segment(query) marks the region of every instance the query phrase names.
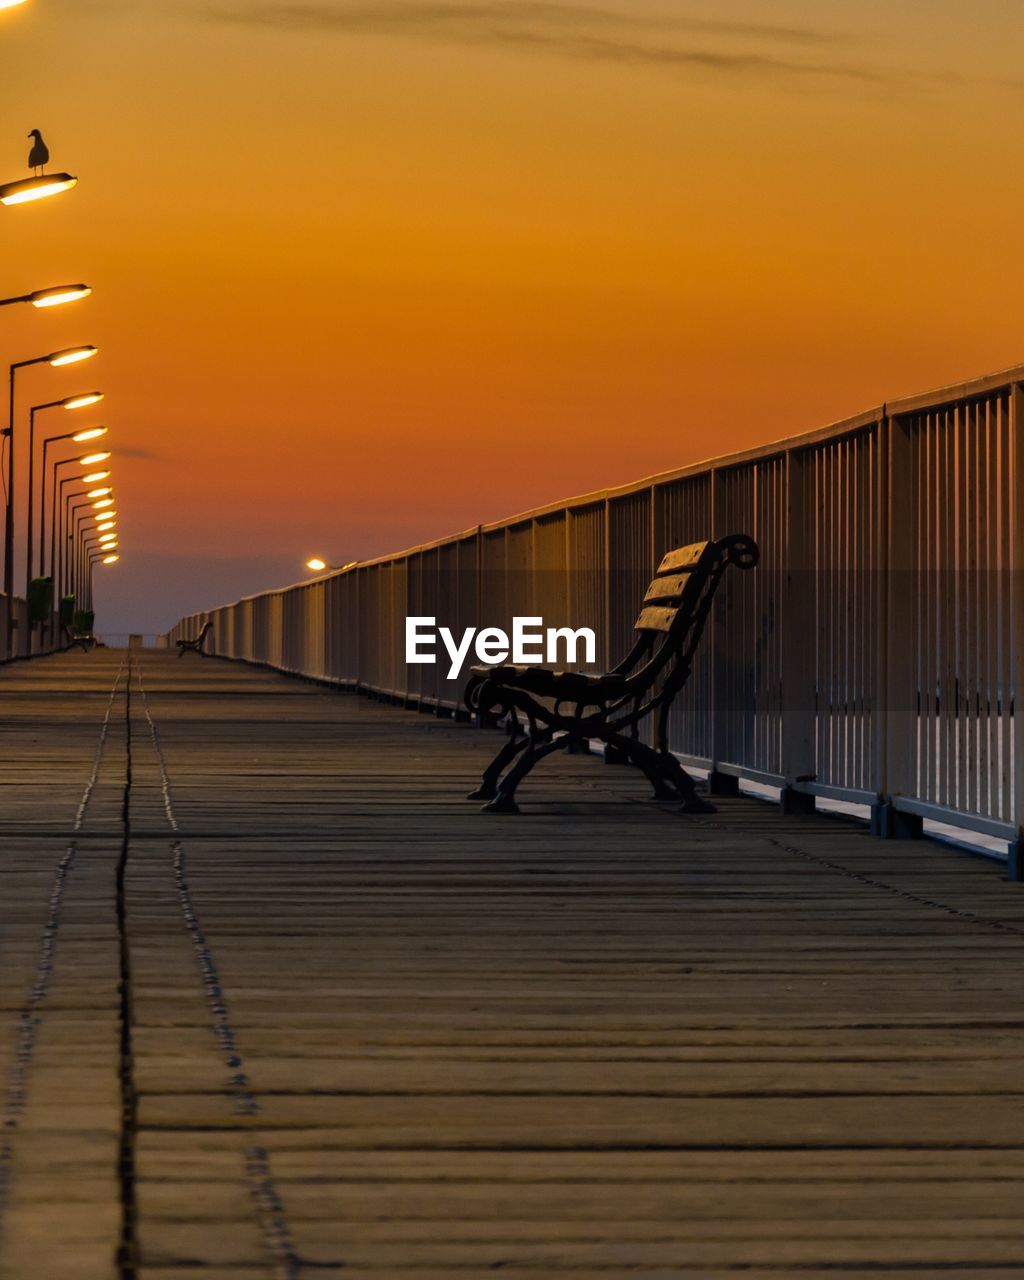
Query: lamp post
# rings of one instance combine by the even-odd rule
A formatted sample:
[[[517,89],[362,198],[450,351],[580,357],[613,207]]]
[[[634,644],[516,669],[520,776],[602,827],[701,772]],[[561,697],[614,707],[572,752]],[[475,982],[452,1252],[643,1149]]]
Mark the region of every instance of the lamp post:
[[[7,471],[7,489],[5,509],[4,591],[9,602],[13,597],[13,557],[15,462],[15,436],[14,432],[16,375],[21,369],[43,364],[59,367],[80,362],[98,354],[95,346],[81,346],[61,350],[47,355],[13,363],[9,368],[9,414],[6,432],[8,450]],[[68,398],[61,402],[66,409],[86,407],[102,399],[102,393],[94,392]],[[8,604],[7,656],[12,656],[13,626],[13,611]]]
[[[26,589],[32,577],[35,490],[36,486],[34,469],[35,447],[35,426],[37,414],[48,410],[66,407],[68,399],[79,402],[82,397],[67,397],[33,406],[30,410],[27,507],[26,522]],[[43,492],[40,497],[41,509],[45,494],[45,455],[41,485]],[[11,440],[11,454],[13,459],[13,434]],[[9,476],[9,485],[13,485],[13,481]],[[85,407],[78,403],[75,407]],[[12,493],[9,489],[9,500]]]
[[[109,453],[94,454],[55,460],[52,467],[52,494],[49,548],[49,569],[55,595],[61,594],[61,584],[57,573],[58,535],[57,526],[58,504],[63,504],[64,487],[68,484],[82,481],[82,475],[69,476],[57,483],[61,468],[75,465],[86,467],[110,457]],[[44,442],[44,451],[41,504],[39,530],[39,548],[38,574],[41,578],[45,573],[46,534],[45,526],[46,474],[46,452],[49,445],[58,441],[78,439],[74,433],[67,433],[60,436],[47,438]]]
[[[44,438],[43,449],[41,490],[39,575],[44,573],[46,496],[47,456],[50,446],[69,441],[79,444],[95,441],[107,434],[109,429],[103,426],[76,432],[70,432]],[[51,520],[51,554],[54,542],[57,507],[57,469],[65,463],[56,461],[53,470],[53,481],[52,485],[53,501]],[[100,461],[101,454],[90,455]],[[52,554],[51,555],[51,576],[53,571]],[[86,465],[84,456],[80,461]],[[76,461],[70,458],[67,462]]]
[[[120,555],[117,551],[105,553],[101,550],[89,552],[87,559],[88,563],[87,592],[88,608],[93,609],[94,570],[97,564],[106,567],[115,565],[120,559]]]
[[[83,489],[64,494],[63,489],[66,484],[73,482],[79,477],[70,477],[60,482],[60,497],[61,517],[58,527],[58,576],[62,584],[62,591],[69,578],[70,558],[67,553],[67,543],[73,540],[74,534],[72,523],[73,513],[77,513],[83,506],[88,505],[94,514],[101,510],[107,510],[114,505],[112,498],[106,497],[97,498],[90,496],[90,491]],[[111,492],[109,488],[102,491],[107,495]],[[73,517],[77,522],[77,514]],[[93,490],[93,494],[99,491]]]
[[[108,555],[118,554],[118,543],[116,539],[112,542],[108,542],[97,536],[81,536],[78,546],[78,571],[81,580],[80,585],[85,586],[84,597],[88,609],[93,608],[93,591],[92,568],[96,559]]]
[[[83,552],[81,541],[88,522],[97,520],[97,509],[103,500],[93,500],[88,493],[84,495],[87,505],[71,502],[71,516],[68,526],[68,541],[70,548],[69,559],[70,581],[70,589],[76,593],[80,584],[81,557]]]
[[[45,571],[44,567],[46,550],[46,484],[45,445],[50,441],[44,441],[44,460],[41,479],[41,496],[39,530],[38,576],[42,577]],[[76,464],[82,467],[87,467],[106,461],[111,455],[107,452],[55,460],[52,467],[52,489],[56,492],[57,477],[61,468]],[[53,540],[52,519],[51,521],[51,545]]]

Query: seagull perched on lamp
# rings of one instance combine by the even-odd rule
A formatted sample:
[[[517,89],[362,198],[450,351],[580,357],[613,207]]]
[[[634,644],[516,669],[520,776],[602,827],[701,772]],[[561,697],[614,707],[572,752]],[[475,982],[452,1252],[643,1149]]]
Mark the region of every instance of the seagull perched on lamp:
[[[39,130],[34,128],[27,136],[35,140],[29,156],[28,164],[35,174],[41,174],[49,161],[50,157],[49,150]]]

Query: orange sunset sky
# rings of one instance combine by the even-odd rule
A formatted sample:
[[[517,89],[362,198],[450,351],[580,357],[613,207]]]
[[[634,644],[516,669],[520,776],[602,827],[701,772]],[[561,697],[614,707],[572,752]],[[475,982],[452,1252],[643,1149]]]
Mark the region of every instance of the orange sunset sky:
[[[60,312],[0,311],[3,350],[12,361],[78,342],[97,342],[102,355],[80,370],[25,372],[21,405],[96,386],[108,394],[98,419],[112,426],[124,557],[98,593],[100,631],[162,630],[183,613],[298,578],[309,553],[342,560],[386,552],[544,502],[813,427],[893,397],[1024,361],[1020,324],[1024,80],[1020,0],[707,0],[605,0],[600,4],[407,0],[36,0],[0,15],[0,180],[24,176],[30,128],[43,130],[57,166],[81,176],[75,192],[37,206],[1,210],[6,294],[85,279],[96,296]]]

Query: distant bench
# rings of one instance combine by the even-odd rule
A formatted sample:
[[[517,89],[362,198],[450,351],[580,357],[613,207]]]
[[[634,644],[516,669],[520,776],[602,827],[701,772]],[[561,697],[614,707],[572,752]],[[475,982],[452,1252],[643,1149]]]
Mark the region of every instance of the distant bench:
[[[714,807],[698,795],[694,782],[668,748],[668,717],[673,701],[687,682],[716,591],[728,566],[752,570],[759,559],[758,545],[747,535],[733,535],[717,541],[702,541],[665,554],[649,587],[634,629],[639,637],[627,657],[609,673],[598,675],[554,671],[535,666],[474,667],[465,702],[473,713],[505,715],[510,738],[483,773],[481,784],[468,798],[486,800],[485,812],[517,813],[516,788],[540,760],[555,751],[596,739],[640,768],[653,784],[655,799],[682,799],[683,813],[715,812]],[[639,723],[656,713],[655,748],[639,740]]]
[[[98,644],[96,638],[92,631],[81,631],[64,625],[63,631],[67,641],[66,647],[68,651],[79,646],[84,652],[88,652]]]
[[[203,647],[207,636],[212,628],[212,621],[207,621],[197,636],[177,640],[178,653],[179,659],[188,651],[198,652],[201,656],[206,656]]]

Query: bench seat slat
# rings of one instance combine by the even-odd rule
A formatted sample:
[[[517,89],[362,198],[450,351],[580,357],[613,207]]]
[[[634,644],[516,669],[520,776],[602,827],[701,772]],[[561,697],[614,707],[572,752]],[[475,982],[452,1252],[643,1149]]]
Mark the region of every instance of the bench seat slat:
[[[668,575],[654,579],[648,589],[644,599],[644,604],[660,601],[678,599],[683,595],[691,577],[690,573]]]
[[[661,562],[658,569],[659,575],[693,569],[697,565],[705,554],[709,546],[709,541],[705,541],[667,552]]]
[[[635,631],[652,630],[662,632],[668,632],[671,628],[679,609],[660,607],[648,607],[643,610],[635,625]]]

